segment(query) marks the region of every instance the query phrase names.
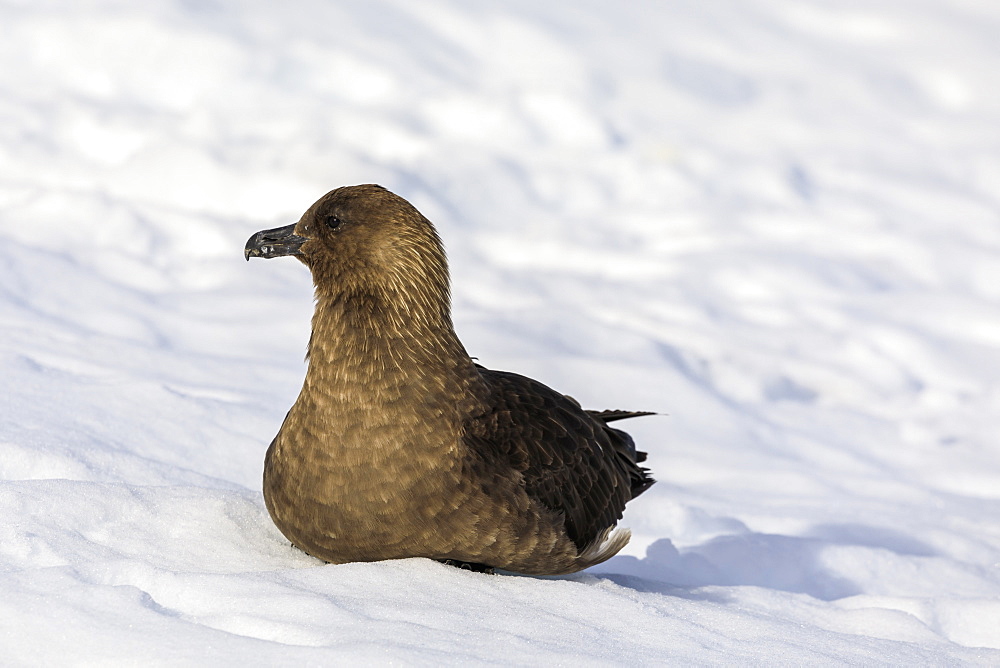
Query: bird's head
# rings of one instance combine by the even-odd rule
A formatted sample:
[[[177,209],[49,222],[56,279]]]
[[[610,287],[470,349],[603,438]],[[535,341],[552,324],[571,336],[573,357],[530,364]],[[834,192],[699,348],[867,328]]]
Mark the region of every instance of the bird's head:
[[[245,247],[245,257],[271,258],[289,255],[296,257],[310,268],[319,294],[378,289],[381,293],[420,295],[427,299],[448,301],[448,278],[446,260],[441,242],[432,224],[407,201],[380,186],[371,184],[342,187],[329,192],[312,205],[295,224],[258,232],[250,237]]]

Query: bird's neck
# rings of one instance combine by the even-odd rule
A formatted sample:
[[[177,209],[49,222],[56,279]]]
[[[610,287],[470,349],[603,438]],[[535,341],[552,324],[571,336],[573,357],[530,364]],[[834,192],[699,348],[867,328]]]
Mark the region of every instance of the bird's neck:
[[[318,291],[309,350],[309,366],[303,391],[334,399],[343,408],[353,407],[370,408],[404,401],[405,405],[414,405],[413,399],[418,397],[422,406],[452,404],[478,394],[483,381],[453,329],[447,301],[428,303],[384,290],[368,289],[327,294]]]

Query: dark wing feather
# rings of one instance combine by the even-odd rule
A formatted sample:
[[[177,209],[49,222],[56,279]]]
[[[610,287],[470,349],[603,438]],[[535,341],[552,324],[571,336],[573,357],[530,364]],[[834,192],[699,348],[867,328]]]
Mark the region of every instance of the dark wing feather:
[[[598,411],[590,410],[585,410],[589,415],[605,422],[644,416],[656,415],[656,412],[644,411],[607,410]]]
[[[465,442],[475,454],[492,459],[521,473],[525,490],[530,498],[564,517],[567,535],[581,551],[620,519],[626,503],[653,484],[646,469],[637,466],[638,457],[632,439],[624,432],[607,426],[606,420],[628,417],[624,411],[610,411],[611,417],[581,409],[575,401],[536,381],[516,374],[479,368],[480,372],[492,389],[489,410],[466,424]]]

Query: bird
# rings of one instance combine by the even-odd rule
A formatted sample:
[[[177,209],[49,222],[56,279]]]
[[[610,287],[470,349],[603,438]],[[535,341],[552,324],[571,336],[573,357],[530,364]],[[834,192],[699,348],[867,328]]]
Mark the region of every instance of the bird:
[[[434,225],[407,200],[376,184],[338,187],[320,198],[293,224],[252,234],[244,249],[245,259],[293,256],[309,267],[315,287],[315,304],[303,387],[266,452],[263,479],[264,502],[275,525],[296,548],[333,564],[424,557],[469,570],[492,573],[497,570],[528,575],[560,575],[576,572],[611,558],[628,543],[631,531],[617,525],[626,504],[655,483],[631,437],[608,423],[653,413],[646,411],[584,410],[576,400],[526,376],[485,368],[467,353],[454,330],[451,313],[450,278],[444,247]]]

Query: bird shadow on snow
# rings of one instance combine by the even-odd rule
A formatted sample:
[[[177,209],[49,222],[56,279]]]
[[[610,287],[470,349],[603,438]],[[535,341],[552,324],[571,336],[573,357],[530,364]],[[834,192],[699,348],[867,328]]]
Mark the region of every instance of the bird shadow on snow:
[[[589,573],[638,591],[659,593],[687,598],[723,599],[719,591],[701,592],[699,588],[713,586],[753,586],[808,595],[820,600],[829,601],[865,593],[862,588],[833,569],[834,558],[823,556],[828,549],[843,546],[875,550],[885,550],[899,555],[924,557],[938,554],[930,546],[910,536],[891,529],[857,524],[825,524],[813,528],[806,537],[798,537],[750,532],[716,537],[700,545],[678,550],[668,538],[658,539],[648,547],[645,557],[619,556],[591,569]]]

